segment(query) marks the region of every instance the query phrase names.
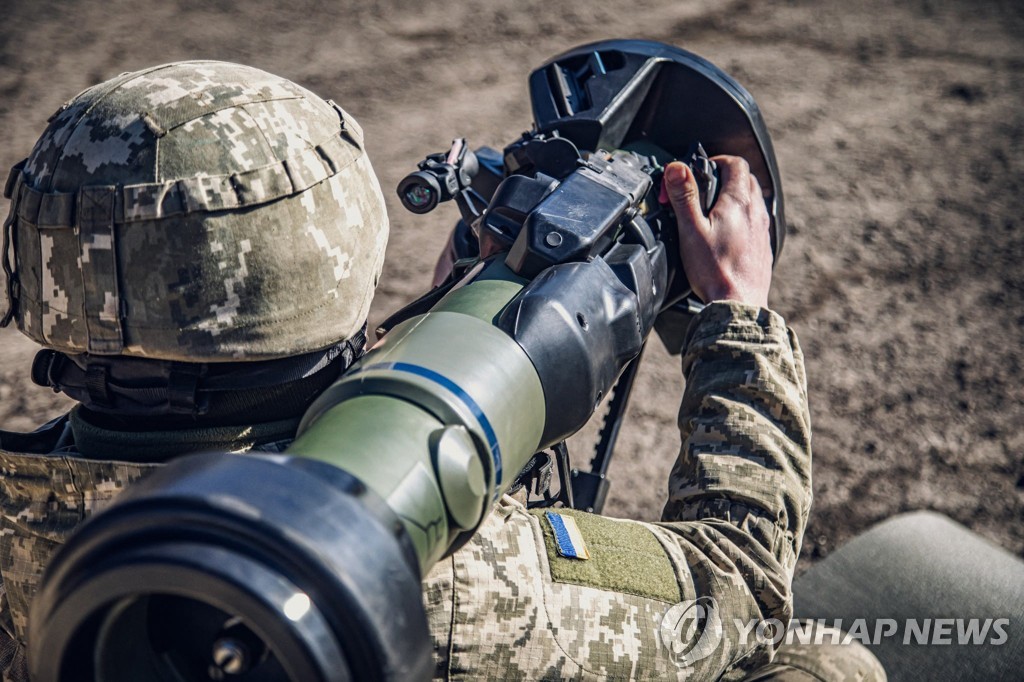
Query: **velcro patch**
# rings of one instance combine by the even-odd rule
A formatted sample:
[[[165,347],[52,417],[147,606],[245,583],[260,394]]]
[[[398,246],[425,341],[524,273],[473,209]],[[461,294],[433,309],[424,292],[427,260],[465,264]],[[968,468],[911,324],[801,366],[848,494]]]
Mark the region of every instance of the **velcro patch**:
[[[558,554],[563,557],[584,560],[590,559],[590,555],[579,529],[573,517],[548,511],[544,514],[552,529]]]
[[[672,604],[682,601],[682,593],[673,563],[651,526],[640,522],[606,518],[599,515],[566,509],[555,511],[534,509],[529,512],[537,518],[538,529],[543,535],[551,581],[591,587],[608,591],[635,595]],[[589,560],[580,560],[584,553]],[[558,532],[565,527],[565,533]]]

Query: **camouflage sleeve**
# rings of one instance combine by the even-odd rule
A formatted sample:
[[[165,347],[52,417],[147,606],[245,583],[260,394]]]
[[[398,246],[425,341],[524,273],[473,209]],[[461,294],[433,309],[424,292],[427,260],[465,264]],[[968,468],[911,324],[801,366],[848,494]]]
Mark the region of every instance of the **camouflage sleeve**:
[[[25,657],[25,648],[15,636],[7,602],[6,591],[0,577],[0,678],[5,682],[27,682],[27,667]]]
[[[424,582],[426,607],[434,640],[438,679],[569,680],[684,680],[735,678],[769,663],[791,612],[790,586],[793,568],[810,501],[810,434],[802,359],[796,342],[776,313],[742,305],[714,303],[698,315],[688,331],[683,364],[687,379],[680,420],[684,445],[671,477],[669,500],[661,524],[615,519],[568,509],[529,510],[510,497],[503,497],[468,544],[432,570]]]
[[[724,618],[778,619],[784,625],[791,618],[791,580],[811,502],[811,434],[802,354],[795,336],[777,313],[752,306],[722,302],[709,304],[691,323],[682,352],[686,385],[679,418],[683,446],[669,480],[669,495],[660,526],[675,534],[690,570],[696,595],[714,597]],[[767,662],[772,654],[769,647],[759,647],[745,653],[734,667],[749,670]]]

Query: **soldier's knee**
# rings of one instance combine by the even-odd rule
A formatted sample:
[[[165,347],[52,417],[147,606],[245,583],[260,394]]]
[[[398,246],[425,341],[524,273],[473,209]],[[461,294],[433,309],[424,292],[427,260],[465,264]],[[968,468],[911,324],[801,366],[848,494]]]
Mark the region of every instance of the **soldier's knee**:
[[[793,623],[807,636],[805,640],[783,643],[777,651],[770,665],[758,671],[748,678],[748,682],[791,682],[819,680],[834,682],[884,682],[887,678],[884,668],[875,656],[864,644],[836,629],[817,624],[813,621],[797,621]]]

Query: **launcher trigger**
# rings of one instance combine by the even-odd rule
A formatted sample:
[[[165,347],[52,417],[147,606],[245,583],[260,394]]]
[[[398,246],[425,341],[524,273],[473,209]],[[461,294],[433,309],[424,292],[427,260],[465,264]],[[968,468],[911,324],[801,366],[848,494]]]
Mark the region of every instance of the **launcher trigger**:
[[[719,189],[719,175],[717,164],[709,158],[705,150],[700,142],[695,142],[684,160],[692,171],[698,185],[702,210],[705,215],[709,214],[717,198]]]

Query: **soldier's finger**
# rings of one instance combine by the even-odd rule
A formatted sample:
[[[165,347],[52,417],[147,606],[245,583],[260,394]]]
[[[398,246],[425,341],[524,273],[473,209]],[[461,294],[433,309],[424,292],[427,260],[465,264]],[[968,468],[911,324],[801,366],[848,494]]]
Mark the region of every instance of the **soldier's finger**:
[[[672,162],[666,168],[664,174],[664,183],[667,194],[677,218],[678,225],[681,231],[688,228],[694,229],[704,224],[706,220],[702,211],[698,186],[691,170],[684,164],[680,162]]]
[[[749,181],[750,175],[748,162],[741,157],[721,155],[713,158],[718,167],[721,189],[719,195],[719,200],[727,197],[743,205],[750,203],[750,190]]]
[[[762,190],[759,183],[754,175],[750,173],[750,203],[748,209],[752,218],[752,225],[759,229],[763,230],[767,229],[769,222],[763,194]]]
[[[749,174],[751,199],[763,202],[763,193],[756,177],[752,173]]]

